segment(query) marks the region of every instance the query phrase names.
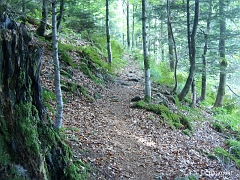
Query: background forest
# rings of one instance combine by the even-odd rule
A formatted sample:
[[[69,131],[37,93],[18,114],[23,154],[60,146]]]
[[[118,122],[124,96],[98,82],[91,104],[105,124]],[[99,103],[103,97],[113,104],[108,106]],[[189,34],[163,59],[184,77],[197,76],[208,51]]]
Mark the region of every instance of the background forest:
[[[91,0],[87,1],[65,0],[52,1],[48,0],[0,0],[1,5],[8,9],[11,19],[24,23],[30,27],[31,32],[41,43],[46,44],[53,39],[53,54],[58,55],[53,58],[56,66],[59,52],[60,65],[56,68],[55,73],[59,73],[59,91],[53,94],[44,86],[43,91],[43,99],[51,117],[55,119],[55,127],[61,131],[63,104],[67,101],[61,94],[61,90],[73,93],[79,88],[89,101],[99,98],[100,94],[90,94],[86,88],[69,82],[65,77],[72,78],[73,69],[78,69],[91,78],[95,83],[100,84],[111,76],[116,76],[120,69],[127,66],[127,60],[132,59],[135,63],[136,67],[140,66],[140,73],[144,74],[144,82],[141,87],[144,91],[144,98],[135,97],[132,107],[142,109],[159,114],[164,119],[169,119],[169,124],[172,129],[181,129],[189,138],[194,131],[192,122],[200,120],[202,111],[211,114],[211,127],[218,132],[223,133],[227,140],[225,143],[229,150],[218,147],[214,149],[214,155],[208,153],[209,158],[216,158],[225,164],[225,167],[230,168],[229,161],[233,161],[239,169],[240,165],[240,119],[240,105],[239,101],[240,95],[239,81],[240,57],[240,46],[239,42],[240,34],[240,0],[144,0],[140,1],[134,0]],[[79,64],[68,54],[76,51],[84,61]],[[176,105],[177,113],[168,109],[171,100]],[[54,5],[56,9],[55,33],[53,30],[54,24],[53,18]],[[167,96],[159,102],[158,91]],[[185,112],[191,112],[190,117],[185,117]],[[57,105],[49,102],[56,99]],[[54,36],[59,44],[54,44]],[[72,68],[61,68],[68,66]],[[131,79],[137,82],[138,79]],[[54,105],[58,108],[55,111]],[[91,59],[93,63],[87,60]]]

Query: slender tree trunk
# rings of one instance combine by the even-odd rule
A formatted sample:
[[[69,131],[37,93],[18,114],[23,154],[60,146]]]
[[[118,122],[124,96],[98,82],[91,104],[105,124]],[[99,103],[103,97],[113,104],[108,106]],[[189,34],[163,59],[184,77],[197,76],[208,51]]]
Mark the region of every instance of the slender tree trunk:
[[[112,63],[112,56],[111,47],[110,32],[109,17],[109,0],[106,0],[106,28],[107,44],[108,58],[108,62],[111,63]]]
[[[196,93],[196,89],[195,78],[193,78],[192,85],[192,99],[191,106],[193,109],[196,105],[197,96]]]
[[[174,69],[174,64],[175,66],[174,59],[173,44],[172,29],[170,19],[171,18],[170,15],[171,17],[170,12],[170,7],[169,0],[167,0],[167,18],[168,34],[168,44],[169,54],[169,58],[170,70],[173,71]]]
[[[220,27],[220,35],[219,46],[220,64],[220,77],[218,90],[216,100],[214,106],[215,107],[220,107],[223,105],[223,101],[225,93],[226,81],[226,77],[227,71],[226,73],[227,65],[227,61],[225,57],[225,42],[226,24],[226,18],[224,14],[224,8],[225,4],[224,0],[219,0],[219,9]]]
[[[60,12],[57,18],[57,31],[59,32],[61,25],[61,24],[63,20],[64,15],[64,11],[65,9],[64,8],[65,4],[65,0],[60,0]]]
[[[133,5],[133,11],[132,16],[133,14],[132,21],[132,48],[136,47],[135,46],[135,11],[137,8],[137,6]]]
[[[148,46],[147,33],[147,29],[146,25],[147,21],[146,10],[147,5],[146,0],[142,0],[142,36],[143,50],[144,62],[145,80],[145,100],[147,101],[151,101],[151,90],[150,73],[150,65],[148,55]]]
[[[196,54],[195,41],[197,29],[199,13],[199,0],[195,0],[195,9],[194,22],[192,30],[192,32],[190,35],[190,16],[189,9],[190,11],[189,1],[191,0],[187,0],[187,17],[188,35],[188,43],[189,51],[190,69],[189,74],[186,82],[184,87],[178,96],[179,100],[182,101],[185,97],[189,91],[190,88],[192,84],[193,78],[194,80],[195,68],[195,58]]]
[[[171,66],[171,62],[170,64],[170,68],[174,68],[170,70],[174,70],[174,80],[175,84],[173,89],[172,92],[174,93],[176,92],[178,83],[177,78],[177,67],[178,59],[176,45],[175,39],[173,34],[171,22],[170,17],[170,7],[169,0],[167,0],[167,10],[168,26],[168,33],[170,33],[170,37],[171,37],[172,44],[174,51],[175,56],[175,60],[174,62],[174,57],[171,58],[173,59],[171,59],[173,63],[172,64]],[[171,67],[172,65],[174,67]],[[173,57],[173,54],[172,55]]]
[[[165,57],[164,52],[164,42],[165,41],[161,40],[161,61],[164,61],[165,60],[164,55]],[[161,36],[162,40],[164,38],[163,31],[164,33],[163,28],[163,21],[161,21]]]
[[[60,70],[58,54],[58,46],[57,27],[57,0],[53,0],[55,1],[52,1],[52,36],[53,54],[54,69],[55,75],[54,80],[56,99],[57,103],[55,119],[55,126],[57,129],[61,128],[62,124],[63,112],[63,105],[61,88],[60,81]]]
[[[201,92],[201,96],[200,100],[203,101],[206,99],[207,80],[206,66],[207,66],[206,56],[208,48],[208,36],[210,32],[210,25],[212,13],[213,0],[209,0],[209,8],[207,22],[206,32],[207,33],[203,32],[204,36],[204,47],[202,57],[202,61],[203,65],[202,70],[202,81]]]
[[[130,23],[129,10],[129,1],[127,1],[127,43],[129,49],[130,47]]]
[[[48,10],[48,0],[42,0],[42,18],[39,26],[36,31],[36,33],[40,36],[44,36],[46,29],[47,24]]]

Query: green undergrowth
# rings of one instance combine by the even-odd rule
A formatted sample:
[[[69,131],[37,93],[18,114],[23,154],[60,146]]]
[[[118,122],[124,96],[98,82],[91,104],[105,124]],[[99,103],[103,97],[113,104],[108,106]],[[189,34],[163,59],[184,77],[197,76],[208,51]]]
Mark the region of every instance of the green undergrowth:
[[[88,90],[87,87],[82,86],[73,82],[70,82],[61,80],[61,89],[66,92],[70,92],[76,95],[80,96],[84,95],[83,96],[87,97],[89,101],[93,102],[95,100],[93,96],[92,98],[92,96],[88,94]]]
[[[237,167],[240,169],[240,142],[236,140],[228,140],[225,142],[228,148],[228,150],[222,149],[224,148],[216,147],[214,150],[215,153],[221,163],[225,166],[229,166],[231,165],[231,161],[234,161]]]
[[[42,88],[42,96],[45,107],[47,107],[48,110],[52,113],[54,113],[54,110],[50,104],[51,101],[56,100],[56,97],[54,93],[46,88]]]
[[[148,111],[151,111],[159,115],[170,125],[172,129],[178,128],[179,129],[185,129],[189,130],[189,133],[186,135],[190,135],[188,134],[193,131],[193,127],[191,123],[190,119],[184,116],[179,113],[174,113],[163,104],[159,104],[147,103],[144,101],[138,101],[140,102],[135,102],[132,106],[132,108],[137,108],[144,109]],[[187,132],[186,130],[185,132]]]

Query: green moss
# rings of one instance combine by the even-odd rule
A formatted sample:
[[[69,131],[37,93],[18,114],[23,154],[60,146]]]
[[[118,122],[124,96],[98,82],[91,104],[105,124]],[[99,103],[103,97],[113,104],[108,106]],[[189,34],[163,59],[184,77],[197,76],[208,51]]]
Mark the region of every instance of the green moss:
[[[151,101],[151,97],[149,96],[145,96],[144,100],[148,103],[152,102]]]
[[[56,99],[56,98],[55,94],[51,91],[45,88],[43,88],[42,91],[42,96],[44,103],[44,104],[48,109],[50,112],[54,114],[55,113],[53,108],[50,106],[49,102],[51,102],[51,101]]]
[[[159,104],[147,103],[144,101],[137,101],[139,102],[135,102],[132,106],[132,108],[137,108],[146,109],[147,111],[151,111],[159,115],[166,120],[167,123],[173,128],[181,128],[183,127],[188,129],[191,131],[193,131],[193,128],[189,119],[180,114],[174,113],[173,113],[163,104]]]
[[[239,169],[240,169],[240,148],[239,144],[240,142],[238,142],[234,140],[229,140],[231,141],[227,141],[227,143],[230,147],[228,152],[225,150],[219,147],[215,148],[214,150],[215,154],[219,157],[222,162],[223,160],[223,163],[228,164],[230,160],[233,160],[236,164]],[[232,145],[234,146],[231,146]]]
[[[144,101],[139,101],[134,103],[133,102],[132,108],[135,108],[146,109],[147,103]]]
[[[7,127],[8,127],[6,123],[8,122],[4,119],[4,116],[0,114],[0,125],[1,129],[0,127],[0,133],[2,133],[4,137],[4,138],[6,141],[6,142],[10,143],[11,141],[11,137],[9,133],[9,131]]]
[[[217,131],[218,132],[222,133],[224,129],[223,125],[217,122],[213,122],[212,125],[213,129]]]
[[[191,131],[193,131],[193,129],[190,119],[185,116],[182,116],[180,119],[180,121],[183,126]]]
[[[182,131],[184,134],[190,137],[191,135],[190,131],[187,129],[186,129]]]
[[[26,146],[27,147],[30,154],[34,155],[39,154],[39,150],[38,140],[37,123],[40,121],[38,117],[37,119],[36,113],[37,115],[38,113],[35,107],[30,102],[28,103],[21,103],[15,107],[16,109],[16,117],[18,117],[17,123],[17,127],[19,127],[23,137],[24,137]]]
[[[55,94],[51,91],[45,88],[43,88],[42,91],[42,97],[44,101],[49,101],[57,99],[56,98]]]
[[[0,133],[0,145],[1,143],[0,148],[0,167],[2,166],[6,167],[5,166],[9,164],[10,160],[11,159],[9,154],[8,153],[7,147],[6,145],[5,138],[3,138],[3,137]]]
[[[77,50],[80,48],[71,44],[64,44],[60,42],[59,41],[58,47],[59,53],[61,57],[60,59],[64,61],[67,65],[74,67],[75,67],[75,64],[74,64],[72,59],[68,52],[70,51]]]

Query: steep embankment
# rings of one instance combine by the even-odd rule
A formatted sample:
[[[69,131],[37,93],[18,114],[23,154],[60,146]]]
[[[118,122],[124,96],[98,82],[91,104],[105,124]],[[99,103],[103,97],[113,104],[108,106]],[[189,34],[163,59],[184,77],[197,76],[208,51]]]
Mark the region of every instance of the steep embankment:
[[[131,99],[137,95],[143,98],[143,82],[144,80],[142,72],[136,65],[137,63],[130,59],[128,65],[119,72],[115,80],[110,82],[106,85],[100,85],[95,83],[79,70],[69,66],[65,66],[66,70],[71,69],[71,77],[62,76],[64,82],[74,83],[77,86],[68,92],[64,91],[64,118],[63,118],[66,136],[66,142],[73,148],[75,160],[80,159],[85,162],[89,162],[92,166],[96,168],[91,174],[91,179],[134,179],[138,180],[165,179],[173,179],[177,177],[184,177],[191,174],[198,174],[199,179],[240,179],[240,172],[235,166],[227,167],[219,163],[218,160],[210,160],[204,153],[213,153],[213,148],[219,146],[224,147],[224,138],[211,128],[206,115],[206,119],[194,123],[194,132],[190,137],[184,134],[179,130],[173,130],[156,114],[139,109],[130,108],[131,104]],[[45,88],[52,91],[53,89],[53,66],[49,60],[51,54],[46,48],[43,56],[42,77],[42,83]],[[76,53],[72,52],[72,56],[76,62],[81,60]],[[54,100],[49,103],[54,106]],[[94,101],[91,97],[95,97]]]

